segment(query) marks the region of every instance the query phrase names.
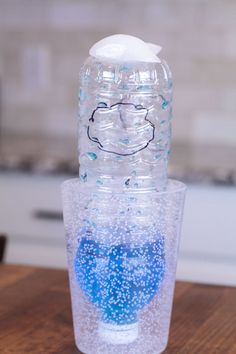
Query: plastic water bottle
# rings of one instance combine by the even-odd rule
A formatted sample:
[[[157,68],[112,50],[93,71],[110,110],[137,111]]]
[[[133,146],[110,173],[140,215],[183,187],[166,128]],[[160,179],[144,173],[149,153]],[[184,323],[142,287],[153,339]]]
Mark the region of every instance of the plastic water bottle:
[[[162,190],[167,184],[167,166],[170,149],[171,121],[172,109],[171,103],[172,99],[172,80],[170,71],[165,61],[159,61],[157,57],[155,62],[138,62],[102,60],[96,57],[90,56],[86,61],[80,73],[80,83],[79,146],[80,178],[91,188],[98,187],[104,190],[114,191],[126,189],[153,190]]]
[[[79,348],[86,353],[160,353],[167,341],[178,244],[178,233],[181,220],[184,192],[184,187],[178,182],[170,182],[167,178],[167,167],[170,148],[171,120],[172,81],[170,71],[166,63],[157,57],[159,47],[130,36],[115,35],[107,38],[97,43],[90,51],[90,56],[82,67],[80,74],[80,95],[78,147],[79,145],[79,180],[65,182],[63,189],[64,215],[67,238],[67,244],[76,342]],[[159,345],[154,346],[156,351],[150,351],[154,344],[149,342],[151,330],[149,321],[144,319],[146,311],[152,306],[159,307],[156,311],[162,317],[159,327]],[[156,306],[166,290],[164,304]]]

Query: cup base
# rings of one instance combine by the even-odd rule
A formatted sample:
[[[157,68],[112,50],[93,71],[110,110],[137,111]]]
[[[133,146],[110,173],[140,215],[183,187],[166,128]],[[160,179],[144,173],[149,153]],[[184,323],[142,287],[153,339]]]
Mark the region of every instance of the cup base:
[[[112,344],[128,344],[133,342],[138,336],[138,322],[132,323],[133,324],[122,325],[118,325],[101,322],[99,322],[98,330],[100,338],[104,340],[106,342]]]

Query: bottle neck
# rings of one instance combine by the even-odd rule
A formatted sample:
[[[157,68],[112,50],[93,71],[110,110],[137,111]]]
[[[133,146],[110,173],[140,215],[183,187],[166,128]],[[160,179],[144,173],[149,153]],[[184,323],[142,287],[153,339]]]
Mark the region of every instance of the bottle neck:
[[[114,167],[114,165],[107,164],[100,168],[96,166],[92,166],[88,170],[87,166],[81,166],[80,171],[80,180],[83,187],[87,189],[107,191],[108,192],[131,192],[160,191],[165,189],[167,182],[167,161],[161,159],[158,164],[152,165],[148,164],[132,165],[126,164]]]

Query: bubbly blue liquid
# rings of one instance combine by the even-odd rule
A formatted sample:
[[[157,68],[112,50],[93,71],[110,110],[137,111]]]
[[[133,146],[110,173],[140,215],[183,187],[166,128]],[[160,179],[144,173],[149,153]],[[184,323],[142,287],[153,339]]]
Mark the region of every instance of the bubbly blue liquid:
[[[88,299],[100,309],[101,313],[101,318],[103,322],[120,325],[133,323],[137,321],[138,311],[150,302],[157,293],[164,276],[165,268],[164,240],[163,236],[156,237],[156,241],[145,243],[139,247],[134,247],[128,244],[122,244],[111,246],[96,242],[87,236],[86,231],[80,238],[74,265],[76,276],[82,290],[86,295]]]

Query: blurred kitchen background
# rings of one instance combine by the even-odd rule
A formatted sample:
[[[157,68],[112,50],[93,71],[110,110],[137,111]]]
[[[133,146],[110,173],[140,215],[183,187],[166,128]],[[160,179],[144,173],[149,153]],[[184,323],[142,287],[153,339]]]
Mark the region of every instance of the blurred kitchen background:
[[[84,0],[0,0],[0,224],[0,234],[7,234],[7,244],[4,261],[8,263],[30,264],[43,266],[66,267],[66,258],[61,209],[60,186],[62,181],[78,174],[76,121],[77,113],[78,72],[92,44],[103,37],[117,33],[131,34],[162,46],[161,56],[169,62],[174,78],[174,103],[173,140],[169,174],[186,182],[188,187],[177,277],[181,279],[213,283],[236,285],[236,62],[236,2],[232,0]]]

